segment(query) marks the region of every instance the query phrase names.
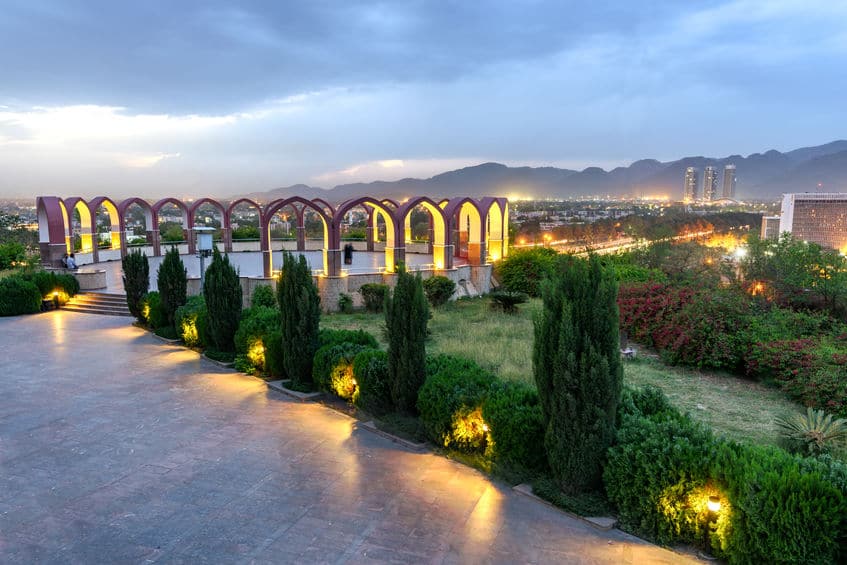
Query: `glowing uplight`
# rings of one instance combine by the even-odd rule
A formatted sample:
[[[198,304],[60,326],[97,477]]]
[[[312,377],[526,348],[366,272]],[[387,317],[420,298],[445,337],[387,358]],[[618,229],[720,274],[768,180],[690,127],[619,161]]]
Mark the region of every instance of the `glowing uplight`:
[[[713,495],[709,497],[707,504],[708,510],[713,513],[718,513],[721,508],[721,504],[720,500],[718,496]]]

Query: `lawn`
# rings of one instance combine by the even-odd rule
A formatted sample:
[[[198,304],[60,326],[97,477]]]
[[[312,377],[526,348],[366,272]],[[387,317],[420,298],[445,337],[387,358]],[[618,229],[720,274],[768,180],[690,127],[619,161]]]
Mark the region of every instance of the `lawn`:
[[[802,410],[799,406],[786,398],[780,391],[738,377],[667,366],[641,351],[637,360],[625,362],[625,383],[634,386],[653,385],[663,389],[673,403],[696,419],[709,425],[718,433],[734,439],[765,444],[777,444],[779,433],[774,419]],[[457,301],[433,310],[429,325],[430,339],[427,344],[427,353],[444,353],[469,358],[503,378],[533,382],[532,369],[533,315],[542,308],[539,300],[520,306],[519,314],[511,315],[492,310],[486,298]],[[324,315],[320,321],[323,328],[363,329],[373,334],[385,346],[382,314],[357,313]]]

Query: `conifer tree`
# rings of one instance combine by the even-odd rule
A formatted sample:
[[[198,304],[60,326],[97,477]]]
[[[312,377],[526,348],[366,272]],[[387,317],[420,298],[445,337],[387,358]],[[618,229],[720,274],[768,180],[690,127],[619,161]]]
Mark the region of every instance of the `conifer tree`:
[[[222,255],[215,247],[211,263],[205,273],[204,280],[203,294],[207,310],[207,336],[212,345],[217,351],[228,352],[235,352],[234,337],[239,325],[242,309],[242,290],[238,273],[229,261],[228,256]]]
[[[187,301],[187,273],[176,246],[172,246],[167,252],[157,272],[157,285],[161,301],[161,307],[166,317],[168,326],[174,327],[175,311]]]
[[[388,375],[392,401],[398,412],[415,414],[418,393],[426,378],[426,358],[425,343],[429,313],[427,301],[420,276],[410,275],[400,264],[396,286],[392,293],[386,295],[385,310],[386,331],[388,342]]]
[[[562,257],[554,276],[543,286],[543,311],[535,320],[533,368],[545,423],[545,446],[550,466],[561,489],[570,493],[589,491],[600,487],[603,458],[613,440],[616,412],[622,388],[622,371],[619,348],[619,315],[616,301],[617,284],[611,271],[604,269],[597,257],[593,256],[587,261],[571,257]]]
[[[282,352],[283,366],[287,376],[300,385],[311,384],[313,359],[319,343],[320,299],[305,258],[302,254],[297,259],[290,252],[283,252],[283,266],[278,283],[278,302],[281,314]]]
[[[123,277],[122,277],[126,295],[128,308],[131,314],[142,322],[143,315],[141,302],[144,296],[149,291],[149,264],[147,256],[138,249],[137,249],[123,257],[122,261]]]

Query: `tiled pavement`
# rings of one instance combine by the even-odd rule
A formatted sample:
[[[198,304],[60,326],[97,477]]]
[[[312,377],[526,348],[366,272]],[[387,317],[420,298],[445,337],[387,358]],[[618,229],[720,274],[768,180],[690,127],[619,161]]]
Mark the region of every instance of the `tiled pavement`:
[[[57,311],[0,321],[0,563],[227,563],[399,562],[408,563],[681,563],[693,561],[617,531],[602,532],[526,498],[464,466],[432,454],[413,453],[356,426],[355,421],[322,406],[291,401],[252,378],[220,369],[188,350],[164,344],[120,318]]]

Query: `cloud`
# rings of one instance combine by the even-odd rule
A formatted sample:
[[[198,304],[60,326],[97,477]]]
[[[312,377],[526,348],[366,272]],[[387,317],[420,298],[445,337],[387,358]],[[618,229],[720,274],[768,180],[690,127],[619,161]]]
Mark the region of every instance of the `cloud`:
[[[172,159],[180,157],[180,153],[172,153],[168,154],[162,153],[150,155],[141,155],[119,156],[116,160],[121,164],[127,167],[134,168],[148,168],[156,165],[166,159]]]

